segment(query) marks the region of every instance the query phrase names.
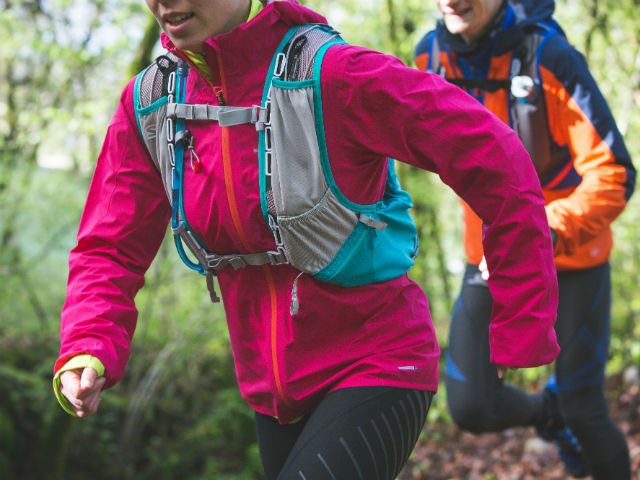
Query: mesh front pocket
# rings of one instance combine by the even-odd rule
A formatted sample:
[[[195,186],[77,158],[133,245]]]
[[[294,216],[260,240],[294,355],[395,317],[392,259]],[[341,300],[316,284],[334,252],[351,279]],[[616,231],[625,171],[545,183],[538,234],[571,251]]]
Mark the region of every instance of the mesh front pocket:
[[[272,181],[274,202],[279,216],[302,216],[321,201],[327,189],[327,184],[323,171],[316,132],[315,115],[313,107],[313,88],[279,88],[272,85],[272,102],[271,119],[273,126],[273,145],[274,157]]]
[[[291,264],[302,271],[309,273],[314,273],[323,268],[331,261],[349,236],[358,222],[357,214],[342,205],[329,188],[319,203],[312,209],[300,215],[292,217],[279,217],[278,222]]]

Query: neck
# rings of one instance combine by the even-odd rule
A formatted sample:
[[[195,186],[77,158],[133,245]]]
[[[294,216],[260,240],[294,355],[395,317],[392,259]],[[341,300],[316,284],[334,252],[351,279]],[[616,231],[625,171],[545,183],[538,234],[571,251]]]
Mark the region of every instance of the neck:
[[[251,11],[252,1],[253,0],[248,0],[248,1],[244,9],[240,10],[240,14],[238,20],[234,26],[234,28],[244,23],[248,20]]]

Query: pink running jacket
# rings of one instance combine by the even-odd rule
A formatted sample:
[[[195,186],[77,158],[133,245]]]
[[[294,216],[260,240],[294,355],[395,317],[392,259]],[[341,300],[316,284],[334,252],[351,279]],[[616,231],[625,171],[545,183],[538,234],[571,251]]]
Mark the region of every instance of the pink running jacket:
[[[357,46],[337,45],[327,50],[322,69],[323,110],[328,152],[336,182],[347,198],[358,203],[372,203],[382,198],[388,156],[435,173],[475,210],[485,223],[484,245],[491,274],[489,284],[494,301],[490,332],[491,362],[512,367],[531,367],[551,362],[559,351],[553,326],[556,318],[557,288],[551,241],[539,181],[526,152],[511,129],[469,96],[438,77],[404,66],[398,59]],[[438,347],[424,292],[405,275],[387,282],[349,288],[323,283],[304,273],[298,280],[299,313],[292,317],[289,311],[293,282],[299,272],[287,265],[225,269],[218,274],[241,393],[252,408],[286,423],[312,409],[326,393],[337,388],[382,385],[436,391],[438,383]],[[75,355],[88,353],[102,360],[109,388],[122,378],[138,316],[133,300],[165,234],[171,207],[137,130],[131,81],[124,89],[98,159],[78,233],[78,244],[71,252],[67,298],[62,312],[60,357],[56,363],[56,371]],[[217,253],[245,253],[274,249],[274,241],[261,213],[258,178],[258,134],[252,125],[221,127],[213,123],[186,123],[193,134],[203,169],[197,173],[185,167],[185,212],[192,228]],[[291,1],[273,2],[252,20],[206,42],[205,55],[215,81],[213,85],[192,67],[188,81],[186,102],[218,104],[221,97],[230,106],[259,105],[269,63],[280,40],[292,25],[326,21],[321,16]],[[162,37],[165,47],[174,49],[168,38]]]

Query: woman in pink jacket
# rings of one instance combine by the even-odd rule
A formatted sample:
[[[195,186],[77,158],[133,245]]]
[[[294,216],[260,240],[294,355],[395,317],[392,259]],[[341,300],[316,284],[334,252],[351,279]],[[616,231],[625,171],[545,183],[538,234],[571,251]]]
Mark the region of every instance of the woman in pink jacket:
[[[242,398],[255,410],[258,440],[266,478],[392,479],[399,473],[416,442],[438,382],[438,348],[424,292],[402,272],[344,286],[305,272],[286,261],[217,269],[217,278],[226,313]],[[438,174],[484,220],[484,248],[492,273],[489,284],[494,301],[490,339],[492,362],[503,375],[505,368],[531,367],[552,362],[558,353],[554,329],[557,301],[557,288],[550,235],[537,176],[515,133],[471,98],[437,76],[407,68],[395,58],[339,42],[326,49],[321,64],[315,114],[323,121],[317,125],[327,181],[344,204],[359,206],[382,202],[393,174],[387,165],[390,157]],[[223,122],[184,120],[188,135],[178,216],[165,193],[167,174],[161,175],[140,132],[134,102],[135,78],[125,87],[100,154],[79,229],[78,243],[71,253],[67,296],[62,315],[60,356],[55,366],[54,388],[67,412],[82,417],[96,413],[101,391],[116,384],[123,373],[137,319],[134,298],[161,243],[169,219],[182,216],[205,249],[223,254],[250,254],[278,250],[271,227],[265,222],[260,134],[251,123],[223,126]],[[265,2],[254,0],[145,0],[165,32],[162,37],[164,48],[184,61],[186,104],[251,107],[260,104],[274,53],[292,26],[326,23],[323,17],[291,1]],[[374,239],[384,227],[378,219],[358,215]]]

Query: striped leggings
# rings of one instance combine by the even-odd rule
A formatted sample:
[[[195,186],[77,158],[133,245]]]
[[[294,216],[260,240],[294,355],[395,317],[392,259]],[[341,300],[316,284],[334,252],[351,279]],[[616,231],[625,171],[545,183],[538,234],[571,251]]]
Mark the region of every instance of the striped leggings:
[[[433,393],[424,391],[387,387],[358,387],[340,389],[328,394],[314,411],[293,424],[281,425],[274,418],[257,413],[255,418],[258,442],[266,480],[393,480],[401,471],[416,443],[425,421]]]

